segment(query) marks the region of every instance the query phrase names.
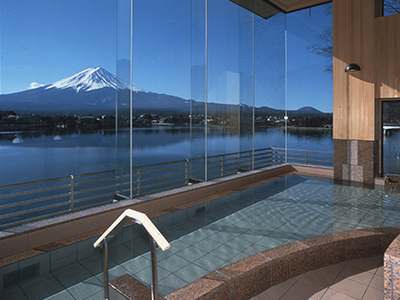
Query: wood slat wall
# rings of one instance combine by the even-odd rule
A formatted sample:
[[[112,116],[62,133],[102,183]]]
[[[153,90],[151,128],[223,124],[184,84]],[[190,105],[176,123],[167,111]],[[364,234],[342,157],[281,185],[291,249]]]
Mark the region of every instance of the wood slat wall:
[[[375,42],[377,49],[377,65],[376,98],[400,98],[400,14],[393,15],[376,19],[376,31]]]
[[[380,138],[380,113],[375,98],[399,97],[400,47],[400,14],[387,17],[375,18],[376,10],[376,0],[333,0],[333,20],[334,92],[333,115],[334,128],[333,139],[367,140],[372,141]],[[361,67],[361,72],[351,73],[344,73],[345,66],[350,63],[358,63]]]

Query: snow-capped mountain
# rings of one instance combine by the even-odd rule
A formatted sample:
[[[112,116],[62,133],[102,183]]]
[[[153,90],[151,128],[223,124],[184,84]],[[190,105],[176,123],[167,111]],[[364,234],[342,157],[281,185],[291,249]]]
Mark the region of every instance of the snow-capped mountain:
[[[74,75],[51,84],[44,88],[47,90],[54,88],[65,90],[63,89],[73,88],[77,93],[81,91],[90,91],[105,88],[107,87],[119,90],[128,89],[130,85],[120,80],[114,75],[103,69],[99,67],[95,68],[89,68]],[[142,89],[134,88],[135,91],[143,91]]]
[[[98,67],[96,68],[89,68],[67,78],[58,81],[51,84],[20,92],[0,95],[0,110],[5,111],[12,110],[18,113],[57,114],[64,114],[115,113],[116,107],[116,100],[118,96],[118,107],[121,109],[129,106],[130,93],[129,84],[119,79],[114,75],[102,68]],[[139,88],[133,87],[135,107],[142,111],[146,111],[154,109],[159,110],[178,110],[185,106],[185,100],[181,98],[173,96],[149,92]]]

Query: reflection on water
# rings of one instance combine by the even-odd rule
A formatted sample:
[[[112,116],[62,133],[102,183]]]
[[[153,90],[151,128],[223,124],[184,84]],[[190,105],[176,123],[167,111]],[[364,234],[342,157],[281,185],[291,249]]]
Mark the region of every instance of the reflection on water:
[[[24,132],[0,132],[0,185],[31,181],[110,170],[129,166],[129,130],[119,131],[117,136],[113,130],[43,131]],[[133,132],[133,162],[136,166],[201,157],[205,156],[205,133],[203,128],[175,127],[153,127],[149,128],[135,128]],[[272,128],[257,129],[253,141],[253,134],[243,133],[239,136],[236,132],[227,129],[215,128],[209,128],[207,135],[207,152],[209,156],[235,152],[251,150],[254,144],[256,149],[275,147],[283,148],[285,144],[284,129]],[[287,137],[288,148],[294,148],[308,150],[333,151],[333,141],[330,131],[316,130],[304,130],[294,131],[290,130]],[[24,143],[12,143],[17,137]]]

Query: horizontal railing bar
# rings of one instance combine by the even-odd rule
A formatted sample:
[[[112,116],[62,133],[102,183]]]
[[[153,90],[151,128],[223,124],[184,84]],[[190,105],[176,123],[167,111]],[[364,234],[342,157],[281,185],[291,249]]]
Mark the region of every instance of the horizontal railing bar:
[[[69,175],[68,177],[61,177],[52,179],[48,179],[36,181],[27,182],[14,184],[2,186],[0,186],[0,189],[5,189],[14,188],[22,186],[38,184],[46,183],[51,182],[57,181],[68,180],[70,179]]]
[[[141,182],[142,183],[149,182],[151,181],[158,180],[170,177],[175,177],[177,176],[187,174],[184,172],[180,173],[179,173],[167,175],[151,178],[142,179]],[[182,177],[182,178],[178,180],[183,180],[186,178]]]
[[[46,188],[38,190],[32,190],[24,192],[16,193],[9,195],[10,194],[6,195],[0,196],[0,200],[2,199],[9,198],[13,197],[13,198],[22,196],[34,194],[51,191],[58,190],[62,189],[69,188],[69,185],[65,185],[61,186],[54,187],[48,188]]]
[[[77,200],[74,201],[74,204],[80,203],[96,199],[105,197],[112,196],[116,193],[115,192],[112,192],[104,194],[100,195],[97,195],[81,199]],[[110,202],[111,204],[112,200],[108,200],[103,202]]]
[[[105,174],[116,173],[120,171],[119,169],[115,170],[111,170],[96,172],[83,174],[79,174],[74,176],[76,178],[88,177],[101,175]],[[129,169],[130,168],[126,169],[129,170]]]
[[[141,186],[141,189],[148,189],[148,188],[160,186],[165,185],[172,183],[181,181],[185,181],[185,178],[181,178],[183,179],[178,179],[166,182],[158,183],[146,186]]]
[[[47,201],[61,198],[65,197],[69,197],[69,193],[65,193],[63,194],[53,195],[51,196],[40,198],[30,200],[21,202],[15,202],[10,204],[2,205],[0,206],[0,210],[1,210],[14,207],[26,205],[36,203],[43,202]]]
[[[136,168],[142,168],[140,169],[146,168],[150,168],[154,167],[167,165],[180,163],[185,164],[186,162],[186,160],[178,160],[180,161],[167,162],[154,164],[142,166],[136,166],[132,167],[135,169]]]
[[[69,202],[61,203],[60,203],[49,205],[51,206],[40,207],[28,210],[16,212],[14,213],[9,213],[5,215],[1,215],[0,218],[0,220],[22,215],[24,215],[35,212],[49,209],[58,207],[65,206],[69,205]]]
[[[75,190],[74,195],[78,195],[85,194],[91,192],[93,192],[107,189],[114,188],[117,186],[115,185],[108,185],[108,186],[96,188],[85,190],[80,191],[76,191]]]
[[[171,171],[181,169],[185,169],[186,167],[187,166],[182,166],[180,167],[171,168],[167,169],[163,169],[154,171],[144,172],[142,170],[141,174],[140,172],[141,176],[145,175],[158,173]]]
[[[313,150],[307,150],[297,149],[293,149],[289,148],[291,149],[287,149],[287,151],[291,151],[308,152],[312,152],[316,153],[314,152],[321,153],[333,153],[329,151]],[[276,150],[280,150],[284,152],[285,150],[285,148],[277,148],[273,147],[272,149],[275,153]]]
[[[115,178],[106,178],[108,179],[104,179],[93,181],[89,181],[74,183],[75,188],[76,187],[88,185],[93,184],[104,182],[111,181],[115,181]]]

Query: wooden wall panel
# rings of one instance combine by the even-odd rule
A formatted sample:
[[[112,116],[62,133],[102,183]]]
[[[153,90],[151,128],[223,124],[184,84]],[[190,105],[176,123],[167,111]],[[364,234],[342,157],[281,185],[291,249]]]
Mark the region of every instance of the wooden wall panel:
[[[375,56],[377,60],[376,98],[393,98],[400,97],[400,14],[391,15],[391,16],[376,18],[376,33],[375,42],[377,49]]]
[[[375,6],[375,0],[333,0],[333,25],[334,87],[334,93],[333,118],[334,126],[333,139],[375,140],[375,82],[376,76],[374,54],[375,37],[374,32]],[[358,63],[363,71],[355,73],[345,73],[344,70],[348,63]]]

